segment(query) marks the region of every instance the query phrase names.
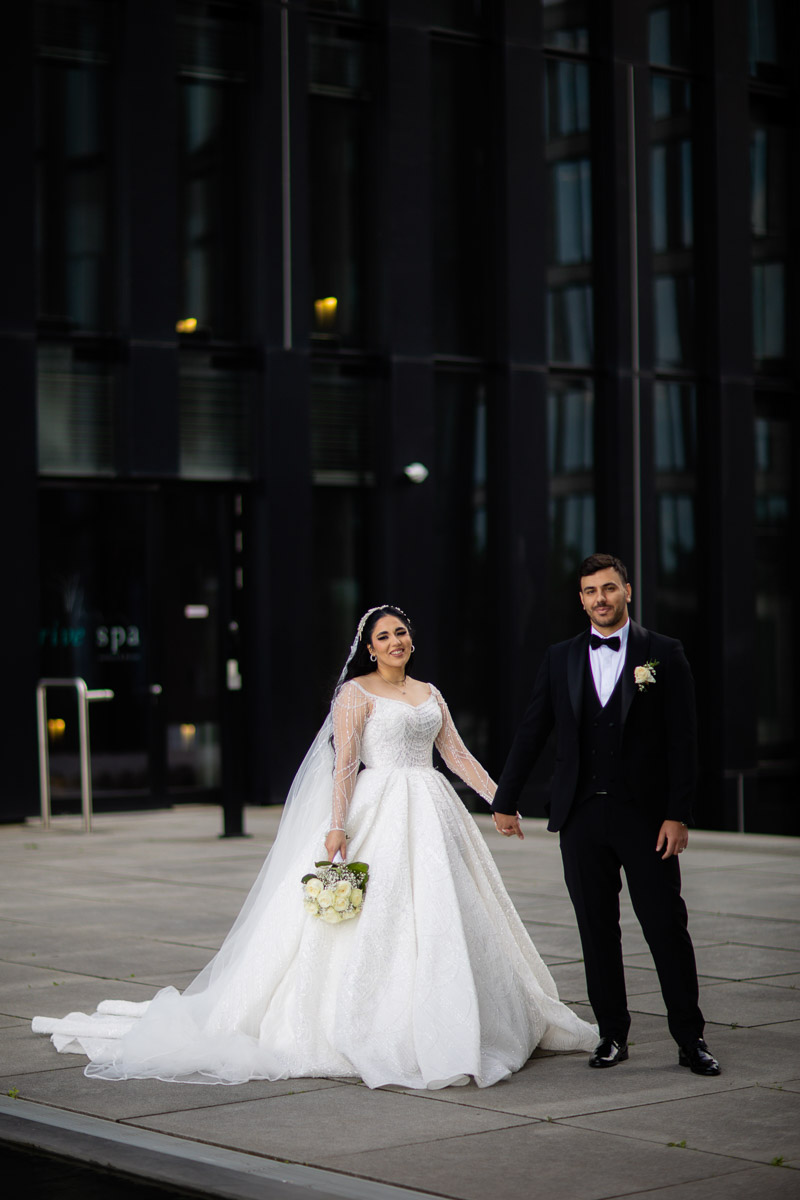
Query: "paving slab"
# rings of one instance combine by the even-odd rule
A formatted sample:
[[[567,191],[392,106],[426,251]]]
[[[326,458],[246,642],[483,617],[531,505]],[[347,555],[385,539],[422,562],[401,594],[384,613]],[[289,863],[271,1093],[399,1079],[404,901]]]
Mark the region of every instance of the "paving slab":
[[[426,1145],[444,1138],[460,1138],[468,1134],[506,1128],[523,1123],[523,1117],[475,1108],[456,1108],[425,1098],[381,1089],[373,1091],[354,1083],[319,1091],[298,1091],[266,1100],[244,1100],[218,1107],[135,1119],[136,1126],[196,1139],[233,1149],[251,1149],[293,1161],[318,1164],[336,1145],[351,1155],[405,1144]]]
[[[537,1122],[515,1128],[439,1140],[423,1148],[414,1143],[360,1154],[327,1153],[319,1163],[385,1182],[398,1183],[465,1200],[512,1200],[563,1197],[572,1200],[599,1200],[626,1195],[647,1180],[688,1181],[726,1176],[737,1169],[735,1160],[696,1151],[679,1151],[551,1122]]]
[[[739,945],[761,946],[800,951],[800,920],[792,921],[780,919],[732,917],[720,914],[709,915],[692,910],[690,917],[691,933],[696,946],[706,943],[733,943]]]
[[[790,1169],[771,1167],[745,1168],[716,1178],[696,1180],[680,1184],[641,1191],[627,1194],[625,1200],[752,1200],[757,1197],[761,1200],[796,1200],[800,1191],[800,1179],[797,1172]]]
[[[746,981],[736,981],[706,985],[701,991],[700,1000],[702,1010],[707,1022],[715,1024],[748,1027],[784,1022],[797,1016],[800,1008],[797,997],[791,988],[776,988],[759,981],[753,983]],[[639,994],[630,999],[630,1007],[637,1011],[665,1015],[665,1007],[660,991],[647,994]]]
[[[0,1095],[5,1095],[16,1087],[19,1099],[118,1121],[176,1112],[190,1112],[202,1108],[222,1109],[226,1104],[239,1104],[245,1101],[265,1100],[284,1095],[310,1091],[322,1091],[342,1085],[335,1081],[323,1079],[299,1079],[274,1082],[256,1081],[240,1085],[166,1084],[156,1080],[109,1081],[86,1077],[83,1072],[85,1060],[75,1055],[60,1055],[68,1069],[9,1073],[4,1062],[4,1072],[0,1079]]]
[[[776,1159],[789,1164],[800,1158],[800,1095],[792,1092],[750,1087],[707,1094],[699,1098],[664,1101],[639,1108],[626,1108],[623,1135],[631,1140],[652,1142],[658,1145],[674,1144],[725,1156],[769,1163]],[[612,1133],[620,1133],[619,1116],[613,1112],[568,1118],[566,1124]]]

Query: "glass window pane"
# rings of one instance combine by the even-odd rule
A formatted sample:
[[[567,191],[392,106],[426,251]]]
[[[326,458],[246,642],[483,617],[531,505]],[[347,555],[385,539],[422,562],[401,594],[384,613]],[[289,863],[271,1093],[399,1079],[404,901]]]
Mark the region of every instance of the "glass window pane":
[[[183,478],[206,479],[224,479],[247,478],[252,474],[253,422],[253,377],[249,371],[216,365],[211,355],[186,352],[180,361],[179,402],[180,474]]]
[[[761,749],[771,755],[780,756],[791,754],[796,732],[796,692],[793,669],[796,640],[796,618],[791,605],[795,537],[791,519],[794,496],[792,463],[796,450],[796,425],[764,402],[755,424],[756,462],[756,606],[758,635],[757,674],[758,738]]]
[[[244,119],[243,96],[239,85],[185,78],[180,84],[180,215],[179,226],[181,262],[178,321],[195,321],[192,333],[243,341],[242,247],[243,191],[243,161],[240,134]]]
[[[39,318],[43,323],[83,330],[106,330],[113,327],[110,176],[109,167],[109,117],[111,101],[108,73],[108,14],[102,4],[87,3],[65,9],[50,3],[38,6],[37,123],[37,242]]]
[[[588,132],[590,127],[589,74],[588,63],[562,60],[548,60],[546,65],[545,124],[547,138],[551,141],[560,138]]]
[[[655,65],[677,67],[688,67],[690,63],[690,9],[685,0],[672,0],[672,2],[654,7],[650,10],[648,23],[649,45],[649,61]]]
[[[654,278],[654,311],[656,330],[656,362],[659,367],[677,367],[690,365],[693,354],[693,281],[690,275],[667,275]]]
[[[751,75],[768,82],[783,82],[786,74],[786,57],[787,11],[786,0],[749,0],[748,8],[749,24],[749,63]]]
[[[577,590],[577,572],[582,559],[595,550],[594,397],[590,381],[553,381],[550,385],[548,396],[548,434],[550,553],[550,636],[552,641],[569,636],[579,630],[577,615],[564,605],[563,597]]]
[[[473,375],[457,375],[440,372],[436,377],[436,462],[431,482],[436,489],[437,590],[444,602],[440,607],[440,642],[444,644],[452,628],[453,610],[446,598],[458,597],[460,653],[456,655],[443,655],[440,662],[441,683],[458,728],[473,753],[485,760],[489,733],[489,711],[479,698],[491,689],[492,669],[490,642],[484,635],[491,622],[492,600],[489,569],[488,514],[491,482],[488,477],[488,434],[491,412],[484,378]]]
[[[785,308],[784,304],[785,286],[785,271],[783,262],[758,263],[753,266],[753,323],[754,355],[757,361],[781,359],[785,356]]]
[[[588,158],[577,161],[565,161],[557,163],[551,168],[551,226],[556,241],[552,254],[554,261],[564,265],[592,261],[591,167]]]
[[[370,269],[374,204],[371,200],[370,147],[371,98],[367,78],[373,44],[346,35],[340,27],[316,22],[311,27],[311,94],[309,100],[309,144],[312,301],[311,328],[316,341],[330,341],[336,344],[364,345],[375,339],[375,313],[371,298]]]
[[[43,344],[38,347],[37,377],[38,455],[40,473],[60,475],[108,475],[114,471],[113,369],[110,364],[88,359],[70,345]]]
[[[654,455],[657,516],[656,541],[657,583],[656,604],[658,626],[667,634],[681,638],[691,660],[697,642],[698,598],[698,577],[696,511],[697,409],[695,385],[661,381],[654,385]]]
[[[594,354],[593,337],[593,291],[590,285],[576,285],[550,289],[548,293],[548,326],[549,360],[555,363],[588,364],[592,362]]]
[[[341,486],[374,482],[374,416],[378,398],[378,382],[355,370],[318,364],[313,371],[311,391],[311,440],[313,477],[315,482]]]
[[[487,141],[488,98],[486,89],[488,73],[483,46],[433,44],[434,303],[434,346],[437,353],[482,356],[487,350],[491,306],[488,302],[489,265],[488,258],[491,249],[490,202],[491,181]]]
[[[589,5],[583,0],[541,0],[542,10],[542,32],[544,44],[562,50],[585,54],[589,52],[590,45],[589,26]]]

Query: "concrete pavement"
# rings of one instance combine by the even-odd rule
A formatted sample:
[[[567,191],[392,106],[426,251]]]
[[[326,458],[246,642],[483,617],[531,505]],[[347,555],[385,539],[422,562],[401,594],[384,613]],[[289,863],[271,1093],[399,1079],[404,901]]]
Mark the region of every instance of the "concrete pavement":
[[[184,1193],[275,1200],[334,1197],[373,1200],[432,1194],[462,1200],[541,1198],[699,1200],[800,1197],[800,846],[796,839],[693,831],[681,865],[698,961],[709,1044],[724,1068],[719,1079],[699,1078],[677,1064],[651,959],[623,894],[624,945],[633,1022],[630,1061],[610,1071],[589,1071],[585,1055],[535,1054],[523,1070],[502,1085],[416,1093],[395,1087],[371,1091],[358,1081],[303,1080],[210,1087],[136,1081],[114,1084],[84,1078],[81,1058],[56,1054],[48,1039],[30,1034],[30,1017],[91,1010],[105,997],[145,1000],[167,982],[183,988],[214,952],[238,910],[277,826],[278,809],[251,809],[247,815],[248,840],[221,840],[219,810],[193,806],[164,811],[98,816],[91,836],[81,833],[79,817],[59,818],[47,833],[36,823],[0,828],[0,1155],[14,1145],[104,1166],[124,1177],[153,1180]],[[577,930],[561,874],[557,840],[538,821],[527,821],[525,842],[499,839],[483,815],[478,819],[519,910],[568,1003],[589,1018]]]

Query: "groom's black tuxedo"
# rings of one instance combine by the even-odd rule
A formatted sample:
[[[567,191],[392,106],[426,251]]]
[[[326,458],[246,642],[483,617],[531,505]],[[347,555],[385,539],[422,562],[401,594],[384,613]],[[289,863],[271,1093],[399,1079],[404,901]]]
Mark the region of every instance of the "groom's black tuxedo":
[[[693,679],[679,641],[654,633],[631,621],[625,662],[620,682],[620,767],[613,782],[615,794],[652,815],[654,819],[690,822],[696,777],[696,722]],[[564,826],[577,796],[581,767],[581,723],[583,715],[589,651],[589,629],[574,638],[550,647],[539,672],[529,706],[519,728],[501,776],[493,807],[494,811],[515,814],[520,793],[553,728],[556,736],[556,763],[550,791],[549,829],[556,832]],[[634,668],[656,660],[655,681],[640,691],[634,680]]]
[[[565,876],[578,921],[590,1000],[603,1036],[624,1044],[629,1026],[619,922],[620,870],[624,868],[633,905],[654,958],[673,1036],[681,1047],[695,1042],[703,1034],[693,947],[688,933],[686,908],[680,894],[680,870],[677,855],[663,860],[655,845],[663,820],[690,821],[696,774],[696,718],[692,675],[680,643],[630,623],[622,673],[604,707],[598,699],[590,664],[589,631],[549,649],[536,680],[531,700],[514,740],[492,805],[495,812],[515,814],[523,787],[552,730],[556,734],[556,763],[551,789],[549,830],[559,831]],[[640,689],[635,680],[635,668],[654,663],[655,680]],[[592,653],[609,655],[615,652],[604,647]]]

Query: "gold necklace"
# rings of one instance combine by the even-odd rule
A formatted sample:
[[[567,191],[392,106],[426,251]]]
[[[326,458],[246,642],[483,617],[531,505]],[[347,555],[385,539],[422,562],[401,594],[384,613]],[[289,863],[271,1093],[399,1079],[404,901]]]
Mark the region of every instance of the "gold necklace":
[[[380,671],[376,669],[376,672],[382,680],[391,686],[395,687],[399,690],[404,693],[406,688],[406,676],[404,675],[402,682],[398,684],[382,675]]]

